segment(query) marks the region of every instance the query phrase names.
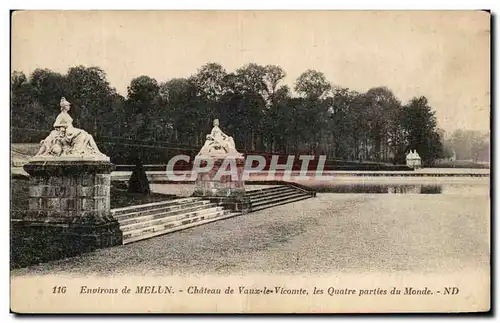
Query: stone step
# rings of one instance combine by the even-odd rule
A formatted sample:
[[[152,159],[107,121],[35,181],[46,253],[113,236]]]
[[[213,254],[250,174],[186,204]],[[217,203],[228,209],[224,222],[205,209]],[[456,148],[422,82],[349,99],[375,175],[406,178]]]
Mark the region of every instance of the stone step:
[[[141,231],[143,232],[126,238],[124,234],[123,244],[126,244],[134,242],[151,238],[157,236],[185,229],[192,227],[197,226],[216,221],[240,215],[242,213],[231,213],[227,211],[220,211],[208,214],[203,217],[199,217],[195,219],[188,223],[178,225],[178,226],[161,229],[162,226],[154,227],[149,231]]]
[[[137,218],[149,216],[158,214],[163,213],[181,211],[185,209],[190,209],[194,207],[203,207],[210,206],[210,201],[202,200],[197,200],[193,201],[189,201],[183,204],[179,204],[171,206],[161,207],[135,212],[128,213],[119,215],[113,217],[121,223],[125,223],[129,220],[137,219]]]
[[[278,196],[290,193],[296,192],[298,191],[290,188],[286,190],[282,190],[278,192],[272,192],[264,194],[258,195],[250,196],[251,202],[256,201],[267,198],[275,196]]]
[[[295,189],[291,187],[285,187],[279,190],[267,191],[263,191],[258,193],[248,194],[246,195],[248,196],[252,199],[260,197],[274,195],[283,193],[291,191],[295,191]]]
[[[224,207],[206,207],[200,209],[184,212],[174,215],[166,214],[159,214],[157,218],[153,218],[132,223],[125,225],[120,224],[120,228],[125,235],[126,232],[133,231],[139,229],[177,221],[180,220],[184,220],[204,214],[224,210]]]
[[[268,194],[273,192],[277,192],[283,190],[289,189],[291,188],[290,186],[282,185],[281,186],[277,186],[269,188],[252,190],[246,192],[246,195],[250,196],[250,197],[262,194]]]
[[[174,210],[157,210],[153,213],[145,215],[140,215],[126,219],[118,221],[121,226],[127,226],[133,224],[156,219],[167,217],[171,217],[184,214],[184,213],[188,213],[201,210],[208,209],[212,208],[216,206],[208,201],[205,201],[209,203],[207,203],[192,205],[184,207]]]
[[[258,204],[265,201],[272,200],[285,197],[292,195],[299,194],[305,194],[304,192],[293,189],[285,191],[276,194],[266,195],[262,197],[253,198],[252,196],[251,201],[252,205]]]
[[[312,197],[309,195],[301,195],[294,198],[287,198],[280,200],[272,201],[271,203],[267,203],[259,205],[252,207],[252,212],[255,212],[269,208],[287,204],[307,199]]]
[[[296,192],[292,194],[288,194],[284,196],[276,196],[275,198],[271,199],[267,199],[262,201],[256,202],[252,202],[252,210],[259,207],[263,205],[268,205],[286,200],[304,196],[310,197],[310,195],[302,193],[303,192]]]
[[[163,201],[139,205],[130,206],[121,208],[111,209],[111,215],[116,216],[133,212],[137,212],[143,210],[147,210],[162,207],[171,206],[179,204],[186,204],[184,203],[200,200],[199,198],[195,197],[186,197],[188,198],[183,198]]]
[[[206,218],[218,216],[222,215],[228,211],[222,210],[209,210],[211,211],[204,212],[195,216],[191,218],[185,219],[179,219],[174,221],[170,221],[158,225],[154,225],[143,228],[128,231],[123,233],[123,239],[126,240],[132,238],[137,237],[142,235],[173,228],[205,219]]]

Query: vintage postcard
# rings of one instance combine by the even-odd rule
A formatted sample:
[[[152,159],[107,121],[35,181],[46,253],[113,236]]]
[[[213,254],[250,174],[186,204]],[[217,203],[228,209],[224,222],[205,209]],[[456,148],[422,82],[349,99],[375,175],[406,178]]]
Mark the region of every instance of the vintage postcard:
[[[491,13],[482,11],[29,11],[13,11],[11,23],[11,108],[10,307],[14,313],[413,313],[484,312],[490,310],[490,36]]]

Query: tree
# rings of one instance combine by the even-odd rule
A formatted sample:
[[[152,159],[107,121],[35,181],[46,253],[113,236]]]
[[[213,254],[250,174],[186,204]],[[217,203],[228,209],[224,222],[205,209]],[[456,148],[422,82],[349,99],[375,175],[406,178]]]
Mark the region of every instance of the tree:
[[[160,100],[160,127],[167,128],[164,124],[171,123],[173,127],[173,132],[174,138],[169,138],[177,143],[181,141],[186,145],[199,145],[200,138],[198,138],[198,134],[206,121],[202,114],[203,110],[200,107],[197,96],[197,89],[190,79],[176,78],[161,84],[159,92]]]
[[[74,66],[64,75],[45,69],[37,69],[28,77],[21,72],[14,71],[11,76],[11,111],[14,140],[37,142],[45,136],[59,111],[59,100],[64,95],[72,104],[72,115],[76,125],[100,137],[118,137],[120,141],[148,143],[163,141],[193,152],[202,145],[214,118],[218,118],[227,133],[233,136],[239,149],[283,153],[299,153],[326,154],[332,158],[405,162],[405,154],[411,149],[416,149],[428,165],[436,159],[455,151],[459,159],[489,160],[489,139],[487,134],[467,132],[456,132],[443,144],[444,133],[438,129],[434,112],[425,97],[415,97],[404,105],[387,87],[373,87],[364,94],[341,87],[333,87],[322,72],[308,69],[297,78],[294,88],[299,95],[294,98],[288,86],[282,84],[287,73],[279,66],[250,63],[228,73],[221,64],[211,62],[201,66],[195,74],[186,78],[177,78],[161,82],[145,75],[132,79],[127,89],[127,98],[122,97],[108,82],[104,71],[98,67]],[[126,145],[110,145],[103,150],[123,162],[131,162],[134,155]],[[154,159],[164,163],[165,150],[144,148],[149,162]],[[32,131],[26,128],[45,129]]]
[[[156,135],[153,131],[154,121],[157,116],[157,102],[159,91],[159,87],[157,81],[153,78],[146,76],[141,76],[133,79],[128,87],[128,95],[126,103],[126,106],[128,114],[128,127],[129,133],[132,137],[145,140],[156,140]]]
[[[134,169],[128,182],[128,193],[146,194],[144,195],[151,194],[149,183],[146,172],[144,168],[141,160],[137,157]]]
[[[333,96],[327,98],[328,104],[328,117],[327,121],[328,135],[328,141],[332,149],[330,156],[339,158],[348,159],[353,158],[355,154],[353,147],[356,137],[352,131],[355,127],[356,120],[353,120],[358,116],[353,108],[355,98],[360,94],[347,88],[338,88],[333,91]]]
[[[274,94],[272,104],[269,108],[265,110],[262,122],[263,138],[266,151],[273,152],[277,151],[282,152],[287,152],[287,139],[291,137],[290,129],[290,125],[293,121],[292,109],[289,104],[291,96],[289,87],[285,85],[276,90]]]
[[[458,160],[489,161],[489,134],[476,131],[461,129],[456,129],[447,142],[447,146],[456,153],[456,157]]]
[[[273,151],[276,141],[276,133],[274,130],[274,122],[276,122],[278,107],[288,100],[290,97],[290,92],[287,86],[280,86],[280,83],[286,75],[285,71],[280,66],[274,65],[268,65],[264,67],[265,74],[263,78],[265,85],[265,93],[263,97],[265,101],[266,108],[262,111],[261,128],[261,141],[258,149]]]
[[[320,153],[324,150],[321,146],[327,126],[328,102],[323,99],[328,94],[332,87],[325,77],[323,73],[313,70],[307,70],[298,77],[295,84],[295,90],[304,97],[300,99],[300,104],[295,105],[297,121],[300,125],[300,133],[302,144],[300,149],[312,153]],[[296,148],[300,148],[296,143]]]
[[[34,118],[35,124],[43,125],[45,128],[49,128],[52,123],[59,112],[60,106],[60,100],[67,92],[66,82],[64,76],[59,73],[54,72],[48,69],[35,69],[30,76],[30,82],[32,90],[32,99],[38,103],[42,110],[40,114],[36,114],[31,117]]]
[[[27,77],[26,76],[23,72],[15,71],[14,71],[11,76],[11,91],[15,91],[22,87],[23,85],[28,83]]]
[[[191,80],[198,90],[198,95],[202,97],[203,100],[217,102],[221,97],[226,91],[226,87],[225,80],[226,82],[227,73],[225,69],[220,64],[216,63],[209,63],[202,66],[194,76],[192,76]]]
[[[359,93],[354,93],[349,109],[350,113],[347,124],[349,129],[349,137],[351,138],[352,146],[352,159],[357,160],[362,160],[368,158],[366,149],[363,149],[368,137],[368,133],[369,125],[365,116],[366,111],[365,98],[363,94]]]
[[[145,109],[153,107],[149,104],[155,101],[159,92],[159,88],[158,83],[155,79],[148,76],[141,76],[133,79],[127,89],[128,93],[127,99],[136,104],[138,109],[137,112],[146,112]]]
[[[440,158],[443,154],[441,139],[436,128],[437,124],[435,115],[428,103],[427,97],[422,96],[411,99],[410,102],[403,107],[401,122],[404,129],[407,135],[407,139],[408,145],[406,150],[416,149],[424,163],[431,164],[435,159]]]
[[[237,91],[241,93],[245,93],[249,92],[258,94],[263,96],[267,90],[267,86],[265,82],[266,71],[265,67],[259,65],[254,63],[250,63],[241,68],[237,69],[235,73],[234,86]]]
[[[38,121],[44,119],[44,112],[43,107],[35,103],[33,96],[33,89],[25,74],[14,70],[11,77],[11,119],[12,141],[15,142],[22,142],[39,141],[41,134],[24,131],[20,128],[31,128],[38,129],[41,125]],[[44,129],[46,125],[44,125],[39,129]]]
[[[398,111],[401,105],[399,101],[395,96],[392,91],[385,87],[377,87],[369,90],[364,94],[364,98],[366,107],[366,112],[365,117],[367,120],[369,144],[372,150],[371,157],[378,161],[388,158],[388,154],[397,154],[398,147],[394,146],[395,132],[401,131],[397,126],[397,121]],[[389,143],[392,138],[392,145]]]
[[[309,69],[300,75],[296,81],[295,86],[295,90],[306,97],[312,99],[318,99],[327,93],[332,87],[326,78],[323,73],[313,70]]]
[[[265,87],[265,97],[268,108],[272,104],[275,99],[276,92],[279,90],[279,83],[285,78],[286,74],[284,70],[280,66],[276,65],[266,65],[264,69],[265,71],[264,79]]]
[[[238,102],[233,108],[237,109],[231,113],[235,118],[234,120],[240,124],[240,131],[246,134],[243,140],[244,146],[248,149],[255,150],[257,145],[262,149],[264,137],[262,133],[264,112],[267,104],[266,100],[269,96],[268,89],[266,82],[266,76],[267,72],[266,67],[251,63],[241,68],[237,69],[233,77],[228,79],[228,87],[232,88],[231,95],[236,96],[229,101]],[[232,109],[230,106],[225,109]]]
[[[81,127],[97,135],[109,133],[109,123],[98,122],[98,120],[109,120],[114,118],[116,111],[113,111],[113,106],[122,101],[115,89],[112,88],[107,80],[105,71],[98,67],[91,67],[77,66],[69,69],[65,78],[67,90],[65,96],[72,104],[72,110],[76,125]]]
[[[228,82],[232,81],[230,76],[220,64],[212,62],[204,65],[199,69],[196,74],[190,77],[190,81],[194,84],[197,90],[198,114],[204,117],[200,122],[202,125],[198,130],[197,136],[201,142],[202,141],[206,133],[211,127],[214,118],[218,118],[217,112],[221,110],[221,98],[229,91]]]

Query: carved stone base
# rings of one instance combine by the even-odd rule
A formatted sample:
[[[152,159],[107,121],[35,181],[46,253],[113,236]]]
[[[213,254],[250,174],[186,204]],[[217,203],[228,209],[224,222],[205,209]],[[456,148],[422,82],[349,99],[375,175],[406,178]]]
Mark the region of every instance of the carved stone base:
[[[241,195],[237,196],[221,197],[205,197],[205,199],[209,200],[213,203],[215,203],[219,206],[223,206],[224,208],[232,211],[233,212],[239,212],[245,214],[251,212],[251,201],[249,196]]]
[[[114,166],[110,162],[89,160],[84,161],[64,160],[59,159],[50,161],[31,161],[23,167],[30,176],[29,195],[29,203],[26,211],[16,217],[19,219],[12,222],[12,258],[21,263],[31,263],[62,258],[104,247],[121,244],[121,234],[117,221],[112,218],[110,211],[110,174]]]
[[[111,177],[110,173],[113,167],[112,163],[101,161],[60,161],[31,162],[23,167],[30,176],[29,199],[28,213],[22,218],[25,220],[57,223],[86,224],[102,224],[113,220],[110,216],[110,187]]]
[[[245,196],[245,187],[243,179],[244,164],[245,162],[244,158],[225,157],[227,158],[204,158],[207,164],[210,159],[213,163],[213,167],[207,171],[198,172],[193,195],[203,197],[226,197]],[[228,171],[232,170],[234,175],[223,175],[222,171]],[[207,165],[202,163],[201,166]],[[231,169],[231,167],[235,167],[235,169]]]

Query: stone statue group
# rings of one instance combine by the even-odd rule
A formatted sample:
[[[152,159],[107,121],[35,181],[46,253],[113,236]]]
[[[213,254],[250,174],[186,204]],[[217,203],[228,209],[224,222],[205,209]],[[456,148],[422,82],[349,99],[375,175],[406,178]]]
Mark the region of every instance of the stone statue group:
[[[211,133],[206,136],[206,140],[204,145],[198,154],[198,156],[213,157],[224,157],[228,156],[233,157],[242,157],[242,154],[237,151],[235,146],[234,139],[230,136],[226,135],[219,127],[219,120],[215,119],[213,123],[213,127]]]
[[[94,139],[89,133],[82,129],[77,128],[73,126],[73,118],[68,114],[71,105],[64,96],[60,101],[60,113],[57,117],[53,125],[53,129],[47,137],[41,141],[41,145],[36,157],[76,157],[109,158],[100,152]],[[225,157],[227,156],[241,158],[243,155],[236,150],[235,143],[232,137],[225,134],[219,127],[219,119],[214,119],[212,132],[206,136],[206,140],[204,145],[197,156],[212,157]]]
[[[53,125],[53,129],[47,137],[41,141],[41,146],[36,156],[59,157],[67,156],[78,157],[108,157],[100,152],[94,139],[89,133],[84,130],[73,127],[73,118],[67,113],[70,109],[70,103],[62,96],[60,103],[61,112],[57,117]]]

